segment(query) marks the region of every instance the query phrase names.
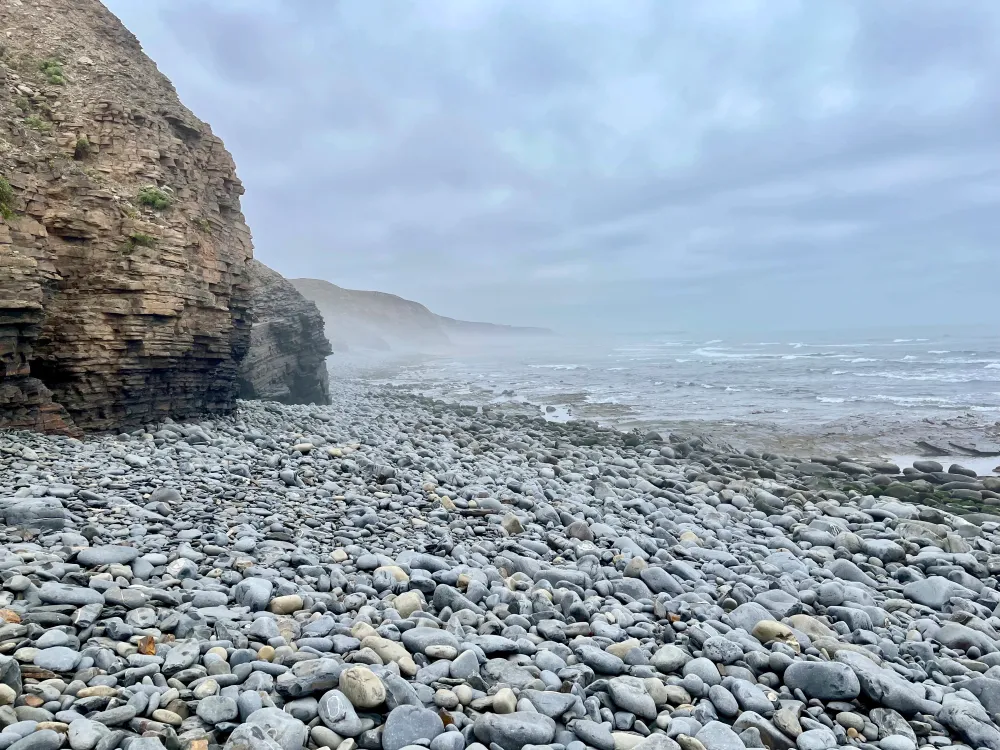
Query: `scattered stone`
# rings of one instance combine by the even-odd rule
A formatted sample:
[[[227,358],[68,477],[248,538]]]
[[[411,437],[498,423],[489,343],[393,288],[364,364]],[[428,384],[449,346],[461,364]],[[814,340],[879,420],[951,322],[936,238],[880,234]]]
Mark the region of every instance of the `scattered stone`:
[[[805,462],[732,453],[715,447],[626,441],[619,433],[583,423],[553,424],[466,410],[391,391],[354,392],[349,384],[331,407],[246,403],[238,417],[74,441],[0,432],[0,483],[26,498],[57,497],[68,524],[25,539],[22,527],[0,526],[0,749],[44,750],[57,739],[72,750],[208,749],[212,737],[230,750],[523,748],[561,746],[567,750],[739,750],[744,747],[810,750],[847,744],[889,750],[956,745],[1000,749],[1000,633],[994,628],[1000,599],[1000,523],[971,521],[918,502],[922,480],[940,495],[953,479],[908,480],[912,501],[863,489],[883,475],[863,461]],[[74,477],[71,492],[48,477]]]

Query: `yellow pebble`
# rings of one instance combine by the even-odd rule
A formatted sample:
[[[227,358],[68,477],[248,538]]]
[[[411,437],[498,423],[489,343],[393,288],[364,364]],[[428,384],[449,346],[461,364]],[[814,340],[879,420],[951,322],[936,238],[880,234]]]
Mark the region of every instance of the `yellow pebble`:
[[[264,661],[270,662],[274,657],[275,653],[275,649],[269,645],[265,645],[259,649],[258,654],[258,658]]]

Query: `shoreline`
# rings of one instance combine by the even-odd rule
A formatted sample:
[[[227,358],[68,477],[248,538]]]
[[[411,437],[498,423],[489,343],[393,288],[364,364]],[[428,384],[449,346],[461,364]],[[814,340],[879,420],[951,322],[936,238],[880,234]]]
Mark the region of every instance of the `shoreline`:
[[[465,404],[499,409],[528,416],[539,415],[556,422],[581,419],[622,430],[659,431],[701,435],[739,448],[805,456],[851,455],[869,460],[911,461],[915,458],[930,458],[949,465],[953,463],[974,465],[981,475],[1000,474],[1000,422],[990,423],[972,412],[937,416],[862,413],[819,420],[797,418],[793,415],[776,421],[764,412],[754,417],[723,418],[717,417],[664,419],[637,417],[635,409],[627,404],[595,405],[587,403],[588,394],[556,392],[544,397],[524,400],[517,397],[513,391],[500,394],[471,380],[464,388],[454,387],[448,394],[431,396]],[[427,395],[438,388],[417,382],[398,382],[408,367],[433,362],[435,356],[418,354],[365,356],[353,354],[344,359],[331,358],[331,377],[355,379],[396,388],[419,395]],[[955,446],[984,448],[997,452],[997,456],[979,456]],[[927,444],[933,445],[937,450],[928,450]],[[600,413],[591,414],[598,405]]]
[[[34,733],[56,750],[61,736],[143,740],[147,750],[206,743],[230,750],[369,747],[456,750],[735,749],[761,746],[909,750],[961,742],[987,747],[1000,738],[992,687],[1000,658],[1000,637],[991,624],[1000,601],[1000,479],[978,479],[926,463],[920,473],[841,459],[823,463],[730,448],[706,438],[635,434],[584,422],[560,422],[443,402],[356,381],[339,381],[330,407],[243,401],[234,415],[78,440],[30,433],[0,433],[0,483],[12,492],[2,499],[0,664],[1,717],[44,723]],[[0,742],[19,741],[9,721]]]

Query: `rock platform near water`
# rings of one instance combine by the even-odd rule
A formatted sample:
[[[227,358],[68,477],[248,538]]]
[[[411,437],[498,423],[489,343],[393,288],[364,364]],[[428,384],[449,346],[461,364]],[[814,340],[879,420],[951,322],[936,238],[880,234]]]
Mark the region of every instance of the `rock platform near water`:
[[[584,423],[554,424],[343,382],[328,408],[245,402],[235,416],[84,440],[19,433],[0,434],[0,738],[0,750],[177,750],[379,749],[739,750],[743,748],[1000,748],[999,519],[990,514],[1000,486],[952,467],[923,466],[901,475],[896,467],[843,458],[811,460],[737,452],[697,439],[621,433]]]

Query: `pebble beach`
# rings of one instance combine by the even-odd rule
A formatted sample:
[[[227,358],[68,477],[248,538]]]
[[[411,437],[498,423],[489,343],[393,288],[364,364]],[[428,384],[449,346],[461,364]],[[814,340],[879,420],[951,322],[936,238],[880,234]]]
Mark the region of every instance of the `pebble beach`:
[[[1000,748],[1000,596],[996,576],[1000,569],[1000,479],[929,461],[905,468],[852,456],[796,457],[731,448],[723,443],[663,432],[623,432],[582,421],[559,423],[493,408],[451,404],[357,381],[338,383],[331,407],[242,402],[236,414],[194,422],[157,424],[131,433],[74,439],[21,432],[0,433],[0,750],[212,750],[356,750],[716,750]]]

